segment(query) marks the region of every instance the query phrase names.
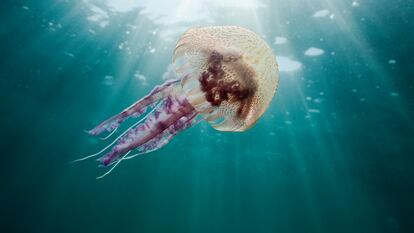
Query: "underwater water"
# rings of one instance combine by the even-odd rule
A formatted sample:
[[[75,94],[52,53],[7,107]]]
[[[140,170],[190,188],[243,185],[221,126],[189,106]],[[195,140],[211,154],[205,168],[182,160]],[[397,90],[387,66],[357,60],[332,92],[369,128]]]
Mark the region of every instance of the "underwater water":
[[[414,2],[410,0],[282,0],[212,1],[108,0],[49,1],[17,0],[2,1],[0,30],[1,38],[0,82],[2,163],[1,178],[1,232],[170,232],[307,232],[414,232],[414,75],[413,62]],[[92,159],[73,164],[69,161],[100,150],[107,143],[83,133],[103,120],[117,113],[148,93],[156,85],[165,81],[176,41],[187,28],[201,25],[236,25],[248,28],[263,37],[276,54],[280,70],[280,83],[270,107],[253,128],[243,133],[219,132],[203,122],[181,133],[162,149],[121,163],[111,174],[100,180],[94,179],[108,170]],[[125,129],[137,120],[128,120]]]

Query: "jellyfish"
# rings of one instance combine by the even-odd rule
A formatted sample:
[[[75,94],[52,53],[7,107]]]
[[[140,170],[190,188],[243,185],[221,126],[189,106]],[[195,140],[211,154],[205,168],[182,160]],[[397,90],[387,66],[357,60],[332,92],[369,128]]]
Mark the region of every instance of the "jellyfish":
[[[82,158],[74,161],[79,161],[102,155],[98,160],[103,166],[113,166],[110,170],[99,178],[109,173],[120,162],[136,156],[154,151],[164,146],[178,133],[202,121],[207,121],[215,130],[238,132],[244,131],[252,127],[267,109],[276,91],[279,79],[278,67],[273,52],[263,39],[253,32],[244,28],[236,26],[212,26],[192,28],[186,31],[179,39],[174,50],[172,62],[175,72],[175,77],[156,87],[147,95],[116,115],[104,121],[91,130],[87,131],[90,135],[97,136],[105,133],[110,134],[103,139],[111,136],[126,119],[139,117],[145,113],[144,117],[118,136],[114,141],[97,153]],[[137,152],[130,156],[131,151]]]

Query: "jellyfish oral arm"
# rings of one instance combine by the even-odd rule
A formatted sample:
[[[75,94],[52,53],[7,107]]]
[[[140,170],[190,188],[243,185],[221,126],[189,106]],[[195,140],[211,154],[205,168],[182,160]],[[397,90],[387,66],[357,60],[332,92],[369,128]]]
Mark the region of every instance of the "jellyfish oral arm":
[[[105,166],[109,165],[118,160],[131,151],[135,149],[139,152],[152,151],[162,147],[177,133],[185,129],[194,124],[194,119],[197,115],[195,109],[190,105],[186,99],[178,96],[167,96],[158,108],[146,118],[144,122],[136,127],[131,129],[122,137],[119,140],[112,150],[100,158],[99,161]]]
[[[124,110],[120,113],[106,120],[91,130],[87,131],[90,135],[96,136],[100,134],[105,131],[111,132],[118,128],[120,124],[130,117],[138,117],[144,113],[147,109],[147,108],[156,103],[167,96],[172,90],[180,81],[179,79],[173,79],[175,80],[170,80],[161,85],[157,86],[146,96],[136,102],[129,107]]]
[[[104,131],[113,131],[125,120],[129,117],[142,114],[144,108],[152,108],[149,113],[122,133],[111,143],[98,152],[73,161],[74,162],[81,161],[104,154],[97,160],[104,166],[112,166],[108,172],[97,178],[102,178],[108,174],[123,160],[130,159],[136,156],[154,151],[164,146],[178,133],[196,124],[201,121],[202,117],[196,118],[199,114],[186,98],[182,91],[178,80],[171,80],[157,87],[148,95],[136,103],[119,114],[105,121],[89,132],[93,135],[97,135]],[[130,155],[134,150],[135,154]]]

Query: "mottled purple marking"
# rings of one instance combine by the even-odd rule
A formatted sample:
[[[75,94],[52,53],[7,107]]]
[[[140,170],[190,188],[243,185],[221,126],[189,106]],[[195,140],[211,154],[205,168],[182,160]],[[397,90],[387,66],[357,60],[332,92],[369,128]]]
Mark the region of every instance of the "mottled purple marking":
[[[163,100],[163,101],[159,108],[153,114],[149,115],[145,122],[129,130],[124,136],[120,138],[117,144],[113,147],[111,151],[98,160],[105,166],[111,164],[121,156],[136,148],[142,148],[143,150],[147,150],[147,143],[155,143],[157,146],[157,142],[161,140],[164,133],[169,134],[180,131],[186,124],[180,120],[191,115],[192,119],[197,114],[195,110],[186,99],[173,96],[169,96]],[[172,108],[178,108],[176,112],[171,111]]]
[[[162,147],[168,143],[176,134],[198,123],[200,121],[194,122],[194,118],[198,115],[194,111],[186,116],[184,116],[177,121],[172,125],[165,130],[164,130],[162,134],[159,135],[143,145],[141,147],[137,148],[139,152],[142,152],[161,148]]]
[[[173,86],[180,82],[179,78],[173,80],[169,80],[163,84],[155,87],[149,94],[138,101],[120,113],[106,120],[88,132],[91,135],[95,136],[100,134],[104,131],[112,132],[114,130],[119,127],[120,124],[130,117],[138,117],[147,110],[145,109],[163,98],[169,95]]]

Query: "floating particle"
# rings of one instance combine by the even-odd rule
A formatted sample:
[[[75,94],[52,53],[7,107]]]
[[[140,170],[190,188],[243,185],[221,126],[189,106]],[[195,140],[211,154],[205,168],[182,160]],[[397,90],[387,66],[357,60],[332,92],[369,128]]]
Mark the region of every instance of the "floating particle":
[[[141,81],[143,85],[148,85],[146,76],[143,75],[138,72],[140,71],[136,71],[134,75],[135,78]]]
[[[314,47],[311,47],[305,51],[304,54],[307,56],[319,56],[323,54],[324,52],[324,50]]]
[[[316,98],[313,100],[315,104],[316,102],[318,104],[323,102],[323,99],[321,98]]]
[[[303,64],[298,61],[296,61],[287,57],[282,56],[278,56],[276,57],[279,67],[279,71],[282,72],[292,72],[297,70],[301,68],[302,65]]]
[[[107,86],[109,86],[113,85],[113,78],[114,80],[113,76],[108,75],[107,74],[104,78],[102,83]]]
[[[318,109],[308,109],[308,112],[311,113],[320,113],[320,110]]]
[[[355,1],[353,1],[351,5],[353,6],[351,7],[358,7],[360,5],[359,2]]]
[[[325,17],[329,15],[330,13],[331,12],[327,9],[323,9],[321,10],[320,10],[314,13],[313,16],[313,17],[318,18]]]
[[[68,52],[64,52],[64,54],[68,56],[73,58],[74,56],[75,58],[74,54]]]
[[[283,37],[276,36],[278,37],[275,37],[274,43],[275,45],[279,45],[287,43],[288,39],[287,41],[287,38]]]

